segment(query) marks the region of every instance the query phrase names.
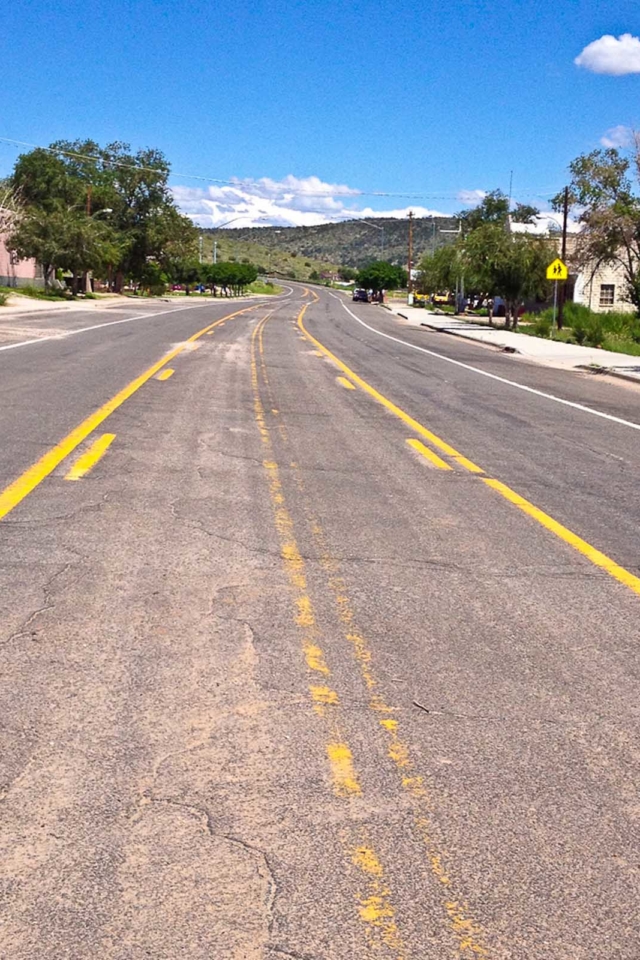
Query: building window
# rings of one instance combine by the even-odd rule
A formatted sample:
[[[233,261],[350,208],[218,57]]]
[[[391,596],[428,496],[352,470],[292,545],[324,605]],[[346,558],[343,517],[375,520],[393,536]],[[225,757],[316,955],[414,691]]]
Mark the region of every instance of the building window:
[[[599,305],[602,307],[606,307],[613,306],[615,302],[615,284],[600,284],[600,294]]]

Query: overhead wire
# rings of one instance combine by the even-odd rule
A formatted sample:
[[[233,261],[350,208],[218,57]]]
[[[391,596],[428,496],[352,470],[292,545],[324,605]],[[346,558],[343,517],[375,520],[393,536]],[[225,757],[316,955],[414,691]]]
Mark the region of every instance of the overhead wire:
[[[447,200],[458,199],[458,194],[444,191],[440,193],[402,192],[394,192],[353,188],[344,189],[336,184],[334,190],[329,189],[316,193],[287,187],[279,183],[285,195],[312,198],[343,196],[341,197],[365,197],[392,198],[408,200]],[[16,146],[42,150],[82,160],[94,160],[109,166],[140,170],[157,173],[157,168],[111,159],[98,155],[80,153],[51,146],[43,146],[11,138],[0,136],[0,142]],[[171,171],[172,178],[178,178],[214,184],[238,189],[257,197],[262,195],[255,189],[260,187],[260,180],[253,179],[243,180],[239,178],[233,179],[224,179],[201,175],[182,173]],[[536,197],[542,199],[552,195],[551,191],[545,194],[541,193],[518,193],[522,197]]]

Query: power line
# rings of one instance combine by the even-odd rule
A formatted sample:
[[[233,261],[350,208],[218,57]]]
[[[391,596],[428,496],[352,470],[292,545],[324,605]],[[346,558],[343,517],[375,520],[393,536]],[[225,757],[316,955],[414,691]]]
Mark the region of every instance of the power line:
[[[312,198],[341,196],[346,198],[359,196],[413,200],[447,200],[458,199],[458,194],[443,192],[439,194],[419,193],[402,193],[355,189],[344,191],[337,187],[335,191],[327,190],[317,193],[285,187],[281,184],[278,184],[286,195]],[[159,173],[157,168],[128,163],[116,160],[107,160],[99,155],[85,154],[52,147],[45,147],[35,144],[6,137],[0,137],[0,141],[11,145],[43,150],[56,155],[61,155],[83,160],[94,160],[109,166]],[[240,189],[254,197],[262,197],[255,190],[260,181],[239,179],[227,180],[208,176],[180,173],[171,171],[172,177],[192,180]],[[530,193],[519,196],[544,198],[552,194]]]

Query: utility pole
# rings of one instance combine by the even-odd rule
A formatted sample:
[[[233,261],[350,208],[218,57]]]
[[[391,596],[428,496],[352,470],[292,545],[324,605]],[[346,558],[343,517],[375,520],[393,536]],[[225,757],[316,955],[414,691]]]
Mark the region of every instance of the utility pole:
[[[217,241],[214,241],[213,248],[213,263],[216,264],[217,262]]]
[[[91,211],[92,189],[91,183],[88,187],[86,205],[86,216],[89,217],[91,216]]]
[[[412,256],[413,234],[413,211],[409,211],[409,218],[408,250],[408,305],[413,305],[412,277],[411,275],[412,267]]]
[[[203,238],[202,234],[200,234],[199,239],[199,263],[202,264],[203,260]]]
[[[569,188],[565,187],[564,191],[563,208],[563,226],[562,235],[561,258],[563,263],[566,263],[567,247],[567,233],[568,221],[569,199]],[[560,295],[558,304],[557,329],[559,330],[563,329],[564,308],[566,293],[566,281],[563,281],[560,290]]]

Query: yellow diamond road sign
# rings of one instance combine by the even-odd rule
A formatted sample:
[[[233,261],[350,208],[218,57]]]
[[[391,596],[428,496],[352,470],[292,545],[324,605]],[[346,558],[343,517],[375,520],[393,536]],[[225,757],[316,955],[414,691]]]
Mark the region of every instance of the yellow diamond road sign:
[[[551,263],[547,269],[546,277],[549,280],[563,281],[568,279],[568,267],[558,258]]]

